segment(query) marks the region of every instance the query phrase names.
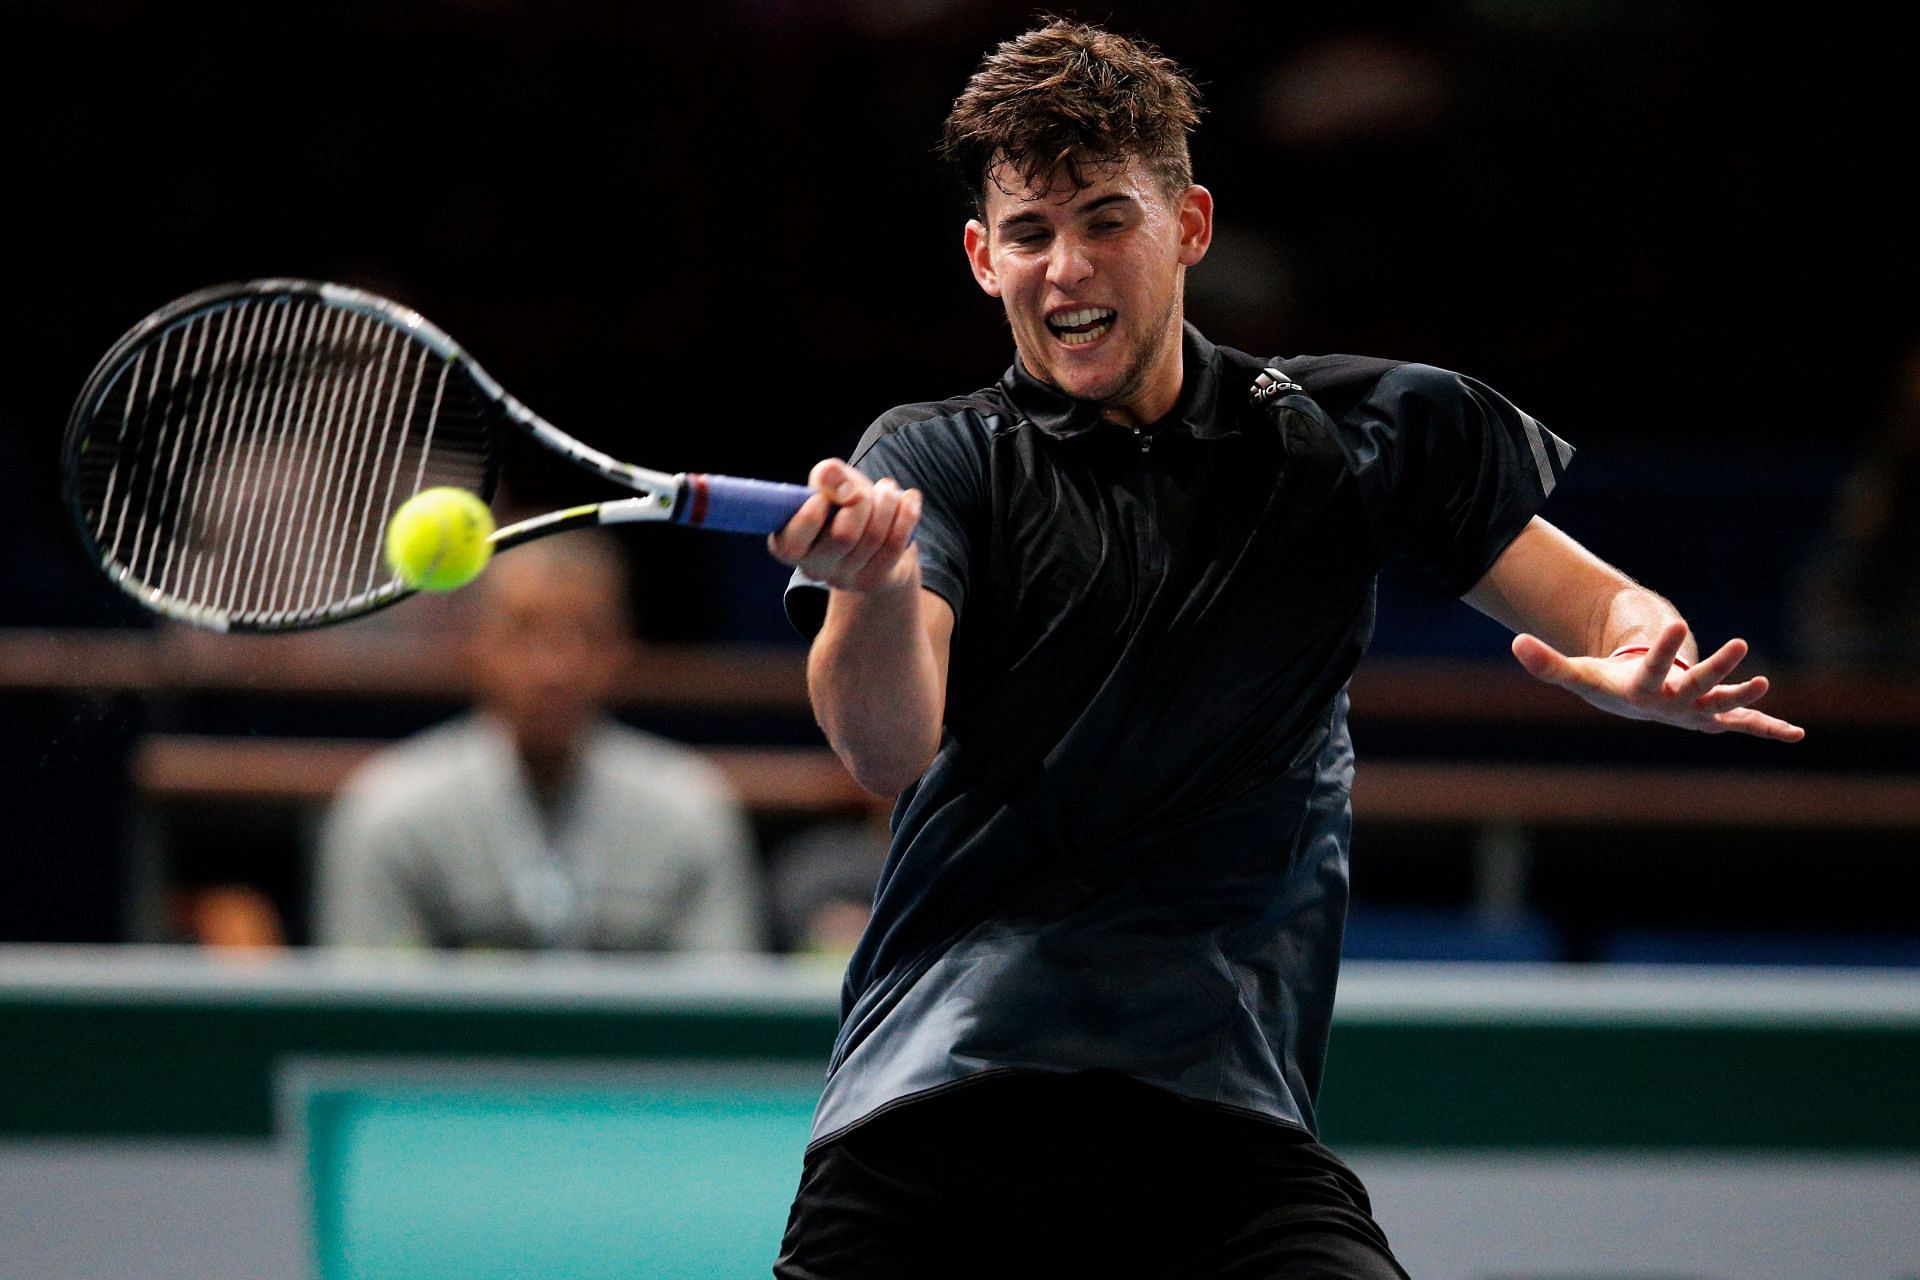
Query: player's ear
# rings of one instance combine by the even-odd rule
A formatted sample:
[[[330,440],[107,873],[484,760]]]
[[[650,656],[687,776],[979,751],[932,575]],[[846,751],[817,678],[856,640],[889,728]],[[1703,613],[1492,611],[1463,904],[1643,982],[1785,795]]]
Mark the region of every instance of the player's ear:
[[[1178,260],[1182,266],[1193,266],[1203,259],[1210,246],[1213,228],[1213,197],[1206,187],[1195,184],[1189,186],[1181,195],[1176,205],[1180,232],[1180,252]]]
[[[989,231],[979,219],[970,219],[966,225],[964,239],[965,251],[974,277],[979,285],[988,295],[998,298],[1001,293],[996,271],[993,265],[989,243]]]

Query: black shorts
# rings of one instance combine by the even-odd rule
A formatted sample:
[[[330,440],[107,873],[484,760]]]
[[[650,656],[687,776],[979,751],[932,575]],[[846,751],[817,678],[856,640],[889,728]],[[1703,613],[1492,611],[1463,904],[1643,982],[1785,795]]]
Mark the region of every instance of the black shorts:
[[[1259,1118],[1199,1104],[1111,1073],[1060,1075],[992,1074],[894,1107],[809,1151],[774,1275],[779,1280],[1039,1280],[1148,1280],[1407,1280],[1370,1212],[1367,1193],[1350,1169],[1304,1132]]]

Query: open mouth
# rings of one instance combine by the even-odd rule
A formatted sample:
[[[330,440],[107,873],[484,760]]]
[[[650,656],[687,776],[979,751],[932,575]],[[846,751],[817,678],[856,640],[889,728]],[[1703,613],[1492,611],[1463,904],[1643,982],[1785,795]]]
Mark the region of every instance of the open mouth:
[[[1081,308],[1059,312],[1047,317],[1046,325],[1058,340],[1069,346],[1083,345],[1097,340],[1111,328],[1118,313],[1109,308]]]

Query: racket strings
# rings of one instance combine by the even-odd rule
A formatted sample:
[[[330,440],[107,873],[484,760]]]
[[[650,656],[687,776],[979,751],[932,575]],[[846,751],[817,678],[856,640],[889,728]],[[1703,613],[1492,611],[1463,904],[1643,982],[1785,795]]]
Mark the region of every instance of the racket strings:
[[[76,473],[82,515],[109,565],[143,586],[150,596],[253,625],[297,624],[330,614],[344,615],[402,590],[381,555],[386,519],[399,504],[422,488],[450,484],[485,492],[491,472],[490,402],[449,358],[375,315],[302,294],[242,299],[177,320],[130,354],[91,414]]]

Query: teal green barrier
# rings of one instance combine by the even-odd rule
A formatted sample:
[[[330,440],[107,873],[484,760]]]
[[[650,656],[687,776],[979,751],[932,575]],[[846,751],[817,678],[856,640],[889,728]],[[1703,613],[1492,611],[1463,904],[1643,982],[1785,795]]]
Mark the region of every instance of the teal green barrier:
[[[601,1280],[730,1280],[768,1274],[794,1192],[817,1089],[731,1082],[724,1087],[678,1084],[620,1088],[549,1085],[465,1087],[430,1084],[314,1088],[307,1096],[305,1111],[319,1280],[528,1280],[532,1277]]]

